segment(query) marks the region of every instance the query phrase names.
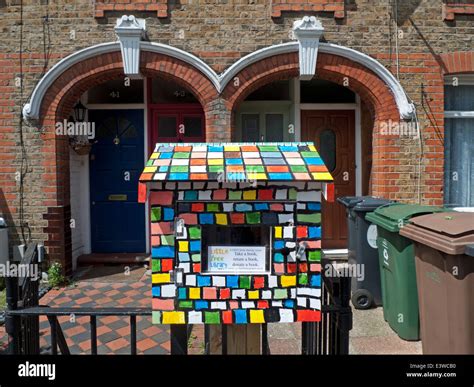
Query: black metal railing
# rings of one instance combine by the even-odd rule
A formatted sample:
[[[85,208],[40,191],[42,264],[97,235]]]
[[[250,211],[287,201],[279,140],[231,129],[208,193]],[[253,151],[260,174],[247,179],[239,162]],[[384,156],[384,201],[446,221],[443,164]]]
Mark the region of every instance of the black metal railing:
[[[8,308],[6,314],[7,331],[10,339],[10,353],[17,354],[40,354],[39,337],[39,316],[46,316],[49,323],[51,335],[51,354],[70,354],[58,317],[63,316],[89,316],[90,337],[91,343],[90,354],[97,355],[97,329],[98,317],[113,316],[128,317],[130,330],[130,354],[137,355],[137,316],[152,316],[151,308],[108,308],[86,307],[58,307],[38,306],[38,282],[22,278],[19,283],[10,282],[8,296]],[[324,268],[322,274],[321,299],[321,323],[302,323],[302,353],[308,355],[332,355],[349,353],[349,333],[352,328],[352,311],[350,305],[350,278],[340,276],[326,277]],[[187,354],[188,342],[192,325],[170,325],[171,354]],[[270,354],[267,329],[267,324],[262,324],[261,341],[262,354]],[[227,354],[227,330],[225,325],[222,325],[222,354]],[[36,258],[35,254],[36,246],[28,248],[24,262],[34,262]],[[205,329],[205,352],[209,354],[209,335]],[[332,273],[336,273],[338,263],[332,262],[323,262],[323,268],[330,264],[334,266]]]
[[[350,306],[351,277],[339,276],[326,277],[325,272],[338,273],[340,269],[339,265],[344,265],[344,262],[339,262],[323,261],[321,293],[321,322],[310,322],[302,324],[302,353],[306,355],[343,355],[349,353],[349,334],[352,327],[352,310]],[[328,264],[332,266],[331,270],[325,270]]]
[[[130,350],[132,355],[137,354],[137,316],[151,316],[151,309],[147,308],[108,308],[74,307],[57,307],[39,306],[23,309],[8,311],[7,314],[13,317],[20,318],[29,318],[33,317],[46,316],[50,324],[51,340],[51,354],[55,355],[59,353],[69,356],[70,352],[59,322],[58,317],[63,316],[74,316],[75,318],[83,316],[90,316],[89,322],[90,330],[91,349],[90,354],[97,355],[97,317],[114,316],[129,317],[130,325]],[[21,354],[36,354],[38,353],[25,352]]]
[[[26,275],[22,277],[9,276],[5,279],[6,285],[6,292],[7,310],[5,324],[6,330],[10,338],[9,344],[10,352],[21,354],[32,354],[39,353],[39,317],[31,315],[27,316],[16,316],[11,313],[19,309],[25,309],[38,305],[39,297],[39,278],[34,278],[30,275]],[[31,268],[35,265],[38,265],[37,248],[37,243],[32,243],[27,246],[26,252],[20,262],[12,262],[24,268],[28,267]],[[37,270],[38,276],[41,272]]]

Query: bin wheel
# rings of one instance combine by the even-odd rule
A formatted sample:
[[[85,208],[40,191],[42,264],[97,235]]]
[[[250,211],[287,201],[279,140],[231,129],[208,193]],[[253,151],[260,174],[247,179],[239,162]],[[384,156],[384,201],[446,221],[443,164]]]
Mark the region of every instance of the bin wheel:
[[[351,298],[352,303],[356,309],[366,310],[371,308],[374,302],[374,300],[372,294],[368,291],[364,289],[354,291]]]

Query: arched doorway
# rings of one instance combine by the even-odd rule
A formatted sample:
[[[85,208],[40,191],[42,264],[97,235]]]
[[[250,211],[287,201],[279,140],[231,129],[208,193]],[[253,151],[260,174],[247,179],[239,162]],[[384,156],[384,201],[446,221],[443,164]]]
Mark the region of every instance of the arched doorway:
[[[76,225],[71,231],[73,263],[79,257],[82,261],[103,263],[108,261],[144,259],[150,250],[152,238],[148,224],[149,217],[153,216],[144,205],[138,203],[138,178],[144,167],[144,163],[154,150],[156,143],[180,142],[205,142],[205,119],[203,107],[194,93],[185,86],[163,76],[155,76],[147,78],[137,79],[117,78],[92,87],[80,97],[88,109],[87,122],[95,127],[95,136],[90,154],[86,156],[79,156],[71,152],[70,160],[71,213]],[[156,195],[151,193],[150,202],[156,201]],[[172,166],[168,168],[184,168]]]
[[[318,145],[335,178],[336,196],[348,196],[366,194],[393,197],[391,189],[379,183],[383,173],[384,148],[390,145],[394,139],[381,136],[378,130],[378,122],[393,120],[397,122],[402,114],[393,90],[372,70],[353,60],[331,53],[319,52],[315,78],[311,81],[298,81],[299,60],[297,55],[290,51],[284,54],[275,50],[275,56],[262,51],[253,62],[249,57],[242,60],[247,66],[236,64],[232,76],[242,82],[237,86],[230,81],[222,92],[232,105],[232,116],[233,138],[243,141],[267,140],[269,132],[273,134],[272,141],[313,141]],[[325,203],[326,211],[333,214],[325,218],[331,223],[324,226],[323,247],[330,249],[347,247],[347,235],[345,213],[341,205]],[[272,128],[269,124],[270,115],[280,114],[280,121]],[[282,132],[275,136],[275,128]],[[411,106],[406,106],[404,110],[409,111]],[[262,100],[254,101],[262,96]]]
[[[265,142],[308,141],[314,142],[335,180],[336,196],[349,196],[369,193],[369,178],[371,170],[371,140],[373,125],[373,119],[365,104],[361,100],[358,95],[346,87],[321,79],[314,79],[310,81],[301,81],[295,78],[271,82],[262,86],[248,95],[235,110],[233,140],[246,142],[267,141]],[[325,203],[325,212],[331,214],[325,217],[326,223],[323,227],[325,231],[323,244],[325,248],[334,249],[345,248],[347,244],[347,235],[345,213],[342,206],[336,203]],[[303,172],[297,169],[305,167],[293,166],[294,172]]]
[[[69,144],[69,136],[56,135],[55,124],[69,117],[76,103],[95,88],[108,82],[123,84],[125,80],[130,80],[123,72],[123,63],[118,42],[91,47],[73,54],[61,61],[44,76],[36,87],[29,104],[24,107],[24,114],[34,125],[42,130],[42,151],[50,156],[39,161],[45,168],[45,179],[49,186],[45,193],[46,223],[44,230],[48,237],[45,242],[50,260],[62,263],[67,274],[73,269],[73,256],[92,252],[92,236],[90,230],[88,243],[85,229],[90,228],[90,219],[93,215],[88,210],[91,204],[89,173],[90,163],[88,156],[73,156]],[[134,170],[140,170],[152,149],[152,135],[151,122],[145,110],[148,104],[145,78],[157,78],[176,83],[181,88],[192,94],[199,107],[200,118],[205,113],[209,128],[213,128],[212,115],[209,111],[218,95],[214,79],[209,78],[208,70],[201,60],[187,53],[179,52],[173,58],[173,48],[144,42],[140,59],[140,72],[143,80],[132,80],[132,82],[142,82],[143,101],[119,100],[110,102],[111,92],[95,94],[100,98],[86,104],[95,120],[109,123],[107,131],[115,133],[111,136],[104,136],[104,140],[116,147],[114,139],[125,146],[133,138],[132,134],[143,133],[143,137],[135,144],[142,152],[134,156],[132,166],[116,169],[122,180],[127,175],[127,184],[132,187],[134,179]],[[100,190],[102,200],[121,201],[124,195],[133,197],[135,193],[114,192],[119,186]],[[133,248],[125,247],[123,251],[142,250],[143,236]],[[138,94],[130,88],[118,94],[124,97]],[[126,121],[131,122],[136,131],[130,131],[121,126]],[[111,241],[107,247],[102,246],[99,250],[112,251],[115,241]],[[147,224],[147,213],[143,208],[145,220],[143,227],[136,227],[144,231]],[[149,244],[149,231],[145,230],[145,244]],[[99,187],[104,180],[97,176],[96,182]],[[76,228],[69,227],[71,220],[75,221]],[[107,224],[119,221],[112,217]],[[110,231],[103,239],[110,238]],[[111,120],[112,109],[116,111]],[[117,162],[108,164],[118,166]]]

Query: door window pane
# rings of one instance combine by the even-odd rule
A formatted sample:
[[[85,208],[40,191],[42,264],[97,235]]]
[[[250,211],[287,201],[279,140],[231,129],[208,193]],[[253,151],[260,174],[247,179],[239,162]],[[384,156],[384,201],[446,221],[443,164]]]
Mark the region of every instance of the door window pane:
[[[289,81],[288,80],[284,81],[279,81],[273,82],[263,86],[252,93],[246,98],[246,101],[273,101],[277,100],[279,101],[286,100],[290,100],[290,92]]]
[[[203,133],[202,117],[184,117],[183,121],[184,127],[184,137],[202,137],[203,135],[202,131]]]
[[[130,138],[134,138],[138,136],[138,132],[136,127],[127,119],[123,117],[120,117],[118,121],[119,121],[118,126],[118,135],[119,137]]]
[[[257,142],[260,140],[259,131],[259,114],[242,114],[242,141],[247,142]]]
[[[117,134],[117,130],[116,121],[115,117],[109,117],[104,120],[99,121],[97,128],[96,137],[99,138],[113,137]]]
[[[322,159],[329,171],[329,172],[333,172],[336,167],[336,135],[334,131],[330,129],[324,129],[320,134],[320,145],[318,150]]]
[[[176,135],[176,125],[177,127],[176,117],[172,116],[161,116],[159,117],[158,118],[158,137],[175,137]]]
[[[302,81],[300,85],[300,99],[301,103],[355,103],[355,94],[347,87],[342,86],[332,82],[318,79],[314,79],[309,81]]]
[[[153,104],[162,103],[174,104],[181,103],[199,103],[196,97],[188,90],[177,84],[177,83],[159,78],[153,78],[152,81],[151,99]]]
[[[468,85],[460,85],[456,86],[446,86],[445,91],[445,111],[474,111],[474,86]]]
[[[283,132],[284,118],[283,114],[266,114],[265,118],[266,130],[266,136],[265,141],[272,142],[276,142],[283,141],[284,137]]]
[[[124,79],[115,79],[93,87],[88,92],[88,104],[101,104],[108,103],[106,104],[139,103],[144,103],[144,97],[143,80],[130,80],[130,83],[127,87]]]

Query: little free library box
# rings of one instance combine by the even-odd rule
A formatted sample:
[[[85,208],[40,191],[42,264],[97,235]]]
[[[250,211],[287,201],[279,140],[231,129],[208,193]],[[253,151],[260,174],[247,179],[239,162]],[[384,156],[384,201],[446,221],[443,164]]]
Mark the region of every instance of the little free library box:
[[[144,203],[148,199],[150,204],[152,267],[152,303],[154,324],[235,324],[310,321],[320,321],[321,300],[321,210],[322,194],[330,202],[334,196],[333,180],[313,143],[235,143],[221,144],[201,143],[157,144],[140,178],[139,201]]]

